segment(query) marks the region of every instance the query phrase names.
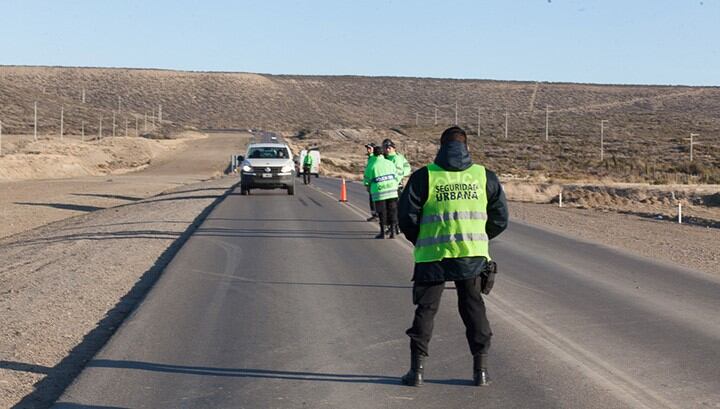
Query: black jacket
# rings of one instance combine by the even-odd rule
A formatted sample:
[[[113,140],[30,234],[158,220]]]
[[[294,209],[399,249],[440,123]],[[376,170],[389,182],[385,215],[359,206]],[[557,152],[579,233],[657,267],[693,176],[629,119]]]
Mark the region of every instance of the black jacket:
[[[398,207],[399,225],[406,238],[415,244],[419,231],[419,222],[422,217],[422,209],[428,197],[429,179],[427,167],[423,167],[412,174],[400,197]],[[475,277],[482,273],[487,260],[483,257],[467,257],[463,258],[447,258],[437,262],[415,263],[413,281],[446,281],[461,280]],[[488,198],[486,232],[489,239],[496,237],[507,228],[509,216],[506,199],[498,178],[492,171],[486,170],[487,181],[486,186],[486,193]],[[470,167],[473,163],[465,144],[458,142],[451,142],[441,146],[434,163],[448,171],[461,171]]]

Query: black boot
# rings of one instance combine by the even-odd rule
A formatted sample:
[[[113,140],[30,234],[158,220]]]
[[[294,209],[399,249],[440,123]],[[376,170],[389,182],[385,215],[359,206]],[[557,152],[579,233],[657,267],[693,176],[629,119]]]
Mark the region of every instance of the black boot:
[[[382,224],[380,224],[380,233],[374,237],[377,239],[385,239],[385,226]]]
[[[411,350],[411,366],[409,371],[401,378],[402,384],[409,386],[421,386],[423,383],[424,363],[426,356],[415,350]]]
[[[394,239],[395,237],[395,229],[393,225],[392,224],[389,230],[389,237],[390,239]]]
[[[401,232],[399,226],[399,224],[395,224],[395,233],[399,235]]]
[[[492,382],[488,375],[487,367],[487,354],[478,354],[473,356],[473,382],[475,386],[487,386]]]

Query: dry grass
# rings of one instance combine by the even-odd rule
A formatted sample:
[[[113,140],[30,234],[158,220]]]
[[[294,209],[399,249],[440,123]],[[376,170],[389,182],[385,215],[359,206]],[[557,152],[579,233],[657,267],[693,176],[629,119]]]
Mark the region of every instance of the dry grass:
[[[133,129],[135,118],[142,118],[162,103],[164,121],[157,133],[168,134],[182,127],[213,128],[258,128],[310,134],[317,129],[341,129],[351,132],[344,137],[326,139],[323,149],[352,155],[371,133],[394,135],[415,164],[425,163],[434,156],[434,143],[442,129],[455,121],[455,102],[458,101],[458,122],[473,134],[472,148],[488,166],[514,176],[568,180],[586,179],[660,183],[720,183],[720,87],[632,86],[370,77],[277,76],[236,73],[210,73],[152,70],[21,67],[0,67],[0,117],[7,132],[31,133],[33,101],[39,100],[41,132],[58,132],[60,107],[65,106],[66,132],[78,133],[83,120],[88,133],[96,133],[100,115],[106,128],[121,96],[121,109],[117,114],[117,122],[124,132],[125,119]],[[599,161],[599,120],[607,118],[605,161]],[[337,172],[355,172],[363,160],[359,151],[356,159],[341,157],[350,163],[337,163]],[[689,145],[685,138],[692,132],[699,133],[702,144],[695,147],[695,162],[689,163]],[[550,142],[545,142],[545,108],[550,105]],[[504,138],[505,112],[508,112],[509,136]],[[352,129],[377,129],[354,136]],[[86,105],[80,102],[83,87],[86,91]],[[319,143],[323,135],[313,137]],[[479,109],[480,131],[477,127]]]

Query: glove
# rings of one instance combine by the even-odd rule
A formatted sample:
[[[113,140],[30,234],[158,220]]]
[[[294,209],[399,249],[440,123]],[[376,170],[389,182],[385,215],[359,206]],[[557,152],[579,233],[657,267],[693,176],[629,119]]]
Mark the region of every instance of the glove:
[[[481,292],[486,295],[490,293],[494,285],[495,277],[497,273],[497,264],[493,261],[487,261],[485,269],[481,275]]]

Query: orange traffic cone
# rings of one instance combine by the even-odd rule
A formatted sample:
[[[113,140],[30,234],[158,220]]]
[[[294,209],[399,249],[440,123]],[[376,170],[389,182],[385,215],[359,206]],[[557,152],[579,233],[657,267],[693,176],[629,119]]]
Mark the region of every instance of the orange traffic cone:
[[[347,194],[346,183],[345,178],[342,178],[341,190],[340,197],[340,202],[347,202]]]

